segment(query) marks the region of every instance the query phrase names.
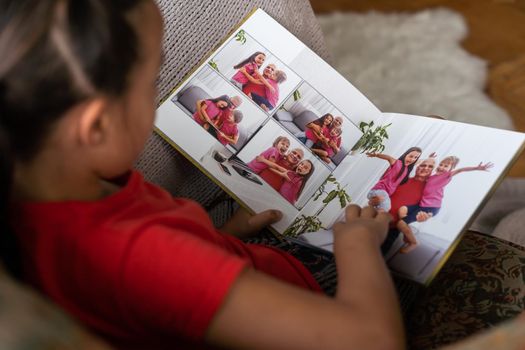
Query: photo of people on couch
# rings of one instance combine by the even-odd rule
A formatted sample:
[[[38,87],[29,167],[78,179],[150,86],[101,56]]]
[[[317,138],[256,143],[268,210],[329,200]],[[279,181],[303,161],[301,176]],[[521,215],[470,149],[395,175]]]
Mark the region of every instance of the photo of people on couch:
[[[294,72],[242,29],[212,59],[209,64],[254,102],[258,106],[267,113],[273,113],[286,97],[293,92],[302,80]]]
[[[237,155],[249,168],[253,173],[257,175],[291,204],[300,209],[329,175],[329,171],[303,144],[299,142],[271,118]]]
[[[361,137],[363,133],[356,127],[357,121],[345,116],[311,86],[303,82],[274,115],[274,118],[308,148],[331,169],[338,166],[351,149]]]
[[[249,138],[268,117],[265,113],[251,103],[212,68],[206,66],[198,72],[172,100],[175,104],[183,110],[219,142],[226,147],[231,147],[234,152],[241,149]]]

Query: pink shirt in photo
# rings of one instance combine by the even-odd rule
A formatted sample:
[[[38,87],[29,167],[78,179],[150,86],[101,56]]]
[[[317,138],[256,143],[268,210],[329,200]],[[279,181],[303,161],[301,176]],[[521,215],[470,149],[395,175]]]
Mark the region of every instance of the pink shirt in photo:
[[[399,172],[401,169],[403,164],[401,160],[398,159],[387,169],[377,184],[372,187],[372,190],[383,190],[387,192],[390,197],[397,188],[400,183],[407,174],[407,169],[406,166],[402,174],[398,177]]]
[[[446,172],[439,174],[430,176],[426,182],[419,205],[421,207],[440,208],[442,204],[442,200],[444,195],[444,189],[447,184],[451,181],[452,177],[451,172]]]
[[[285,180],[281,187],[279,192],[284,198],[292,204],[296,202],[299,191],[303,182],[303,176],[302,176],[291,170],[286,173],[291,180]]]
[[[206,105],[206,110],[205,110],[209,118],[213,121],[221,114],[222,110],[217,107],[215,103],[209,100],[203,100]],[[202,126],[206,123],[205,121],[201,119],[201,117],[198,112],[197,110],[193,115],[193,119]]]
[[[273,87],[274,91],[272,92],[269,88],[265,86],[266,99],[267,99],[270,104],[274,107],[276,107],[279,99],[279,89],[278,84],[275,80],[271,79],[267,79],[267,82]]]
[[[331,142],[335,142],[336,145],[339,149],[340,147],[341,141],[341,137],[339,136],[333,136],[329,134],[330,135],[327,135],[329,142],[328,140],[328,144],[322,143],[322,147],[327,153],[329,157],[331,157],[335,154],[335,150],[329,145]]]
[[[272,160],[270,159],[273,158],[276,163],[282,159],[282,155],[281,155],[276,147],[270,147],[259,155],[263,157],[268,160]],[[254,173],[258,174],[265,169],[268,168],[268,165],[262,162],[257,161],[255,157],[254,159],[247,164],[249,168],[253,170]]]
[[[238,135],[238,128],[236,123],[231,123],[227,121],[224,121],[220,127],[219,130],[223,133],[229,137],[234,137]],[[218,141],[224,145],[226,145],[230,143],[230,141],[223,137],[221,134],[217,133],[217,137]]]
[[[238,70],[231,79],[243,85],[249,82],[248,78],[239,70]],[[252,62],[245,64],[243,67],[248,74],[251,75],[253,74],[256,68],[258,68],[257,64],[253,62]]]

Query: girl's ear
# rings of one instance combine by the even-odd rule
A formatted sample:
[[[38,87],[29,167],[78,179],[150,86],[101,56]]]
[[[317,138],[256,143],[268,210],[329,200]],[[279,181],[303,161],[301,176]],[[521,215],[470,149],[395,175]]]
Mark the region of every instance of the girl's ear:
[[[107,100],[103,98],[96,98],[87,102],[82,108],[78,117],[78,140],[82,145],[93,146],[99,145],[105,141],[108,135],[109,117],[108,109],[109,105]]]

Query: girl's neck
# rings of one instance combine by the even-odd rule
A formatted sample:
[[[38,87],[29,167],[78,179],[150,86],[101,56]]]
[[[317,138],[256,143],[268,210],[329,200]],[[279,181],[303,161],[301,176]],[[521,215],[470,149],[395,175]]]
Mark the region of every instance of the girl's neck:
[[[93,173],[88,172],[78,167],[73,166],[63,159],[61,160],[46,154],[40,154],[38,158],[26,163],[19,163],[16,165],[14,183],[15,198],[24,201],[56,201],[79,200],[96,200],[104,197],[115,191],[115,186],[102,181]]]

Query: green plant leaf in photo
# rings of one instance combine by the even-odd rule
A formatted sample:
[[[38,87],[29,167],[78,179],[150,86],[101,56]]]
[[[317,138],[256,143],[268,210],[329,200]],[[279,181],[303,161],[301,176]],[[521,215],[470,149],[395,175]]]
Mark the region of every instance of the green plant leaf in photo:
[[[247,39],[246,38],[245,34],[246,34],[244,30],[240,30],[235,36],[235,40],[241,43],[241,45],[245,44]]]
[[[208,63],[212,68],[218,72],[219,72],[218,66],[216,62],[212,60],[211,59]]]

